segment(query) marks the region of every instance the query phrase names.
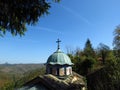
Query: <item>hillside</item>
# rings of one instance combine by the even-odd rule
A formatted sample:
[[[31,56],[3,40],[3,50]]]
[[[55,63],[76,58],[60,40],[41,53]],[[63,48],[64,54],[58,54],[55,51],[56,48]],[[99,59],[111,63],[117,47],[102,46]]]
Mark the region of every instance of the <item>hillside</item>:
[[[38,69],[36,68],[41,68],[45,65],[43,64],[0,64],[0,72],[2,73],[15,74],[22,74],[28,71]]]
[[[12,81],[20,78],[23,77],[28,74],[31,73],[36,70],[40,70],[41,68],[45,67],[44,64],[0,64],[0,87],[1,87],[7,83],[8,83]]]

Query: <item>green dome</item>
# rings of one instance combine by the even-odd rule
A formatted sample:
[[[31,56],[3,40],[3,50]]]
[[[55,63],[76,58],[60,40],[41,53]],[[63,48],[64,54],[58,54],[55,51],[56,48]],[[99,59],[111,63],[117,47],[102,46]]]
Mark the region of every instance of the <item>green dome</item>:
[[[51,55],[49,57],[47,61],[47,64],[56,65],[57,64],[62,65],[66,65],[64,64],[69,65],[73,65],[73,64],[70,59],[67,55],[60,51],[60,49],[59,49]]]

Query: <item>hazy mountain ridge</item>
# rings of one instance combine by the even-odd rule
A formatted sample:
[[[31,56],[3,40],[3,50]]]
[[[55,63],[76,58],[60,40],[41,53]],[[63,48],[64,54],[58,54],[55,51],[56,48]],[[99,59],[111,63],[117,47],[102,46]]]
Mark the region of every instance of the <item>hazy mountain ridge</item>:
[[[28,71],[34,70],[40,68],[44,67],[44,64],[0,64],[0,72],[2,73],[15,74],[22,74]]]
[[[11,82],[15,79],[16,80],[21,78],[25,76],[31,74],[29,73],[34,73],[36,71],[40,71],[44,66],[45,68],[44,64],[40,63],[42,64],[10,64],[6,63],[8,64],[0,64],[0,87],[4,86],[6,83],[10,83]]]

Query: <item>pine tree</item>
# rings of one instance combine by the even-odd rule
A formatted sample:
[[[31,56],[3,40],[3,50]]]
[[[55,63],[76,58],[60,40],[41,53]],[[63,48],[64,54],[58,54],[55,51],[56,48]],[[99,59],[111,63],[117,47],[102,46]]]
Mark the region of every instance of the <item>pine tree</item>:
[[[83,75],[86,75],[91,72],[93,67],[95,63],[95,56],[96,58],[95,54],[94,49],[93,50],[91,42],[88,38],[85,44],[84,51],[83,51],[86,58],[85,59],[82,63],[82,67],[84,72],[83,71]]]
[[[95,57],[95,53],[93,47],[92,49],[92,45],[91,42],[88,38],[85,44],[84,51],[84,55],[87,57],[93,57],[94,58]]]

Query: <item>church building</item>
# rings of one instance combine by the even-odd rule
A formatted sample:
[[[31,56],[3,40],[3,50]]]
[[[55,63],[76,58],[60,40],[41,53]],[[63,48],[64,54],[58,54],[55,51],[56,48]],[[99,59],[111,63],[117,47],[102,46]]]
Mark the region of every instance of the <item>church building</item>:
[[[84,77],[72,71],[72,66],[74,65],[71,61],[67,54],[66,54],[60,50],[60,43],[61,41],[59,39],[55,42],[57,42],[57,49],[53,54],[49,56],[47,61],[45,65],[46,65],[46,74],[42,76],[40,75],[35,78],[24,84],[22,88],[16,90],[85,90],[86,85],[84,79]]]
[[[71,75],[72,73],[72,66],[73,64],[68,56],[60,50],[60,42],[62,42],[58,39],[56,42],[58,43],[58,46],[56,51],[51,55],[49,57],[46,64],[46,73],[49,74],[50,74],[60,77],[68,75]]]

